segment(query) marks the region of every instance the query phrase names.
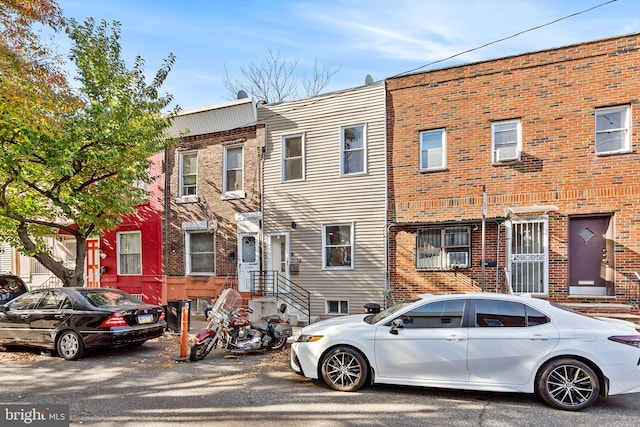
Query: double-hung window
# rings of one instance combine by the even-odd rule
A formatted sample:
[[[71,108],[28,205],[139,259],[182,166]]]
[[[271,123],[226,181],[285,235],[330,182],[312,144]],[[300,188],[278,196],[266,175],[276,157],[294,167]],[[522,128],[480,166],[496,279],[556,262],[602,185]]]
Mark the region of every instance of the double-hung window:
[[[626,152],[630,151],[630,106],[619,106],[615,107],[597,109],[595,113],[596,134],[595,135],[595,150],[596,154],[606,154]]]
[[[366,125],[341,126],[341,175],[365,173],[367,169],[366,156],[367,158],[366,147]]]
[[[420,132],[420,170],[436,170],[445,168],[446,164],[446,150],[445,129],[424,131]]]
[[[193,151],[180,154],[180,176],[179,193],[180,197],[184,196],[197,195],[197,152]]]
[[[117,233],[118,275],[142,275],[142,259],[141,236],[141,231],[133,231],[131,232],[121,232]]]
[[[416,269],[435,269],[469,268],[471,265],[471,232],[469,227],[445,227],[441,228],[427,228],[419,230],[417,234],[416,257]]]
[[[521,138],[521,121],[518,119],[495,122],[491,124],[492,138],[492,162],[497,163],[520,160],[521,150],[522,145]]]
[[[353,260],[354,249],[353,242],[354,238],[353,231],[353,224],[332,224],[328,225],[323,225],[323,234],[322,238],[323,250],[323,269],[352,269],[354,265]]]
[[[240,146],[225,147],[223,186],[224,192],[227,197],[244,197],[243,184],[243,147]]]
[[[188,231],[185,237],[185,245],[187,250],[186,265],[187,274],[198,275],[211,275],[215,274],[215,242],[214,233],[207,231]]]
[[[304,171],[304,139],[302,134],[296,135],[284,136],[282,140],[283,152],[282,167],[282,181],[304,180],[305,176]]]

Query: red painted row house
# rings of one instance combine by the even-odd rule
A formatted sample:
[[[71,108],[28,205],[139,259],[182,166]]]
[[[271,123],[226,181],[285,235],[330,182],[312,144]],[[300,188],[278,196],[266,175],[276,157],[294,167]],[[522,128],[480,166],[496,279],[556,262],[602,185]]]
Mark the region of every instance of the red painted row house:
[[[111,231],[106,231],[97,239],[88,241],[86,267],[86,285],[118,288],[140,297],[143,301],[157,304],[166,303],[167,297],[163,269],[162,217],[163,213],[164,178],[163,163],[164,153],[158,153],[151,158],[152,164],[149,173],[153,181],[148,185],[149,197],[148,201],[137,208],[137,213],[123,216],[116,229]]]

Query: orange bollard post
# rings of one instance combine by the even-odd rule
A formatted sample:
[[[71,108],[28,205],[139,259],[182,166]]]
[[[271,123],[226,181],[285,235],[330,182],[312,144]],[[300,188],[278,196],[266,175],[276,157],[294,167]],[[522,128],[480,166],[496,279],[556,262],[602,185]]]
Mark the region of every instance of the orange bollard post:
[[[180,342],[180,352],[179,356],[173,356],[173,359],[177,361],[187,361],[188,333],[188,306],[183,306],[181,310],[181,319]]]
[[[188,317],[188,310],[187,306],[183,306],[182,309],[181,325],[180,346],[180,358],[186,358],[187,351]]]

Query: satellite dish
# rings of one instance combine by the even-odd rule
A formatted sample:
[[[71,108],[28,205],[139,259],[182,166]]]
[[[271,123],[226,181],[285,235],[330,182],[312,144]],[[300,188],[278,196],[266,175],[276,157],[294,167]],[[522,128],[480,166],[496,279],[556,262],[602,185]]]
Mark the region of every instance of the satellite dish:
[[[243,90],[239,90],[237,94],[237,99],[244,99],[248,98],[248,94]]]
[[[369,74],[367,74],[365,78],[365,85],[369,85],[373,83],[373,77]]]

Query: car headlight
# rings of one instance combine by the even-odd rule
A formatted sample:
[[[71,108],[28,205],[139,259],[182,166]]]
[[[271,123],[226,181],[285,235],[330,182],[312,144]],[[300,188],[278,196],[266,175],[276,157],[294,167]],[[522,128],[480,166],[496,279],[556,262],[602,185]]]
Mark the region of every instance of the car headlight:
[[[321,335],[304,335],[304,334],[299,336],[296,342],[315,342],[319,340],[324,337]]]

